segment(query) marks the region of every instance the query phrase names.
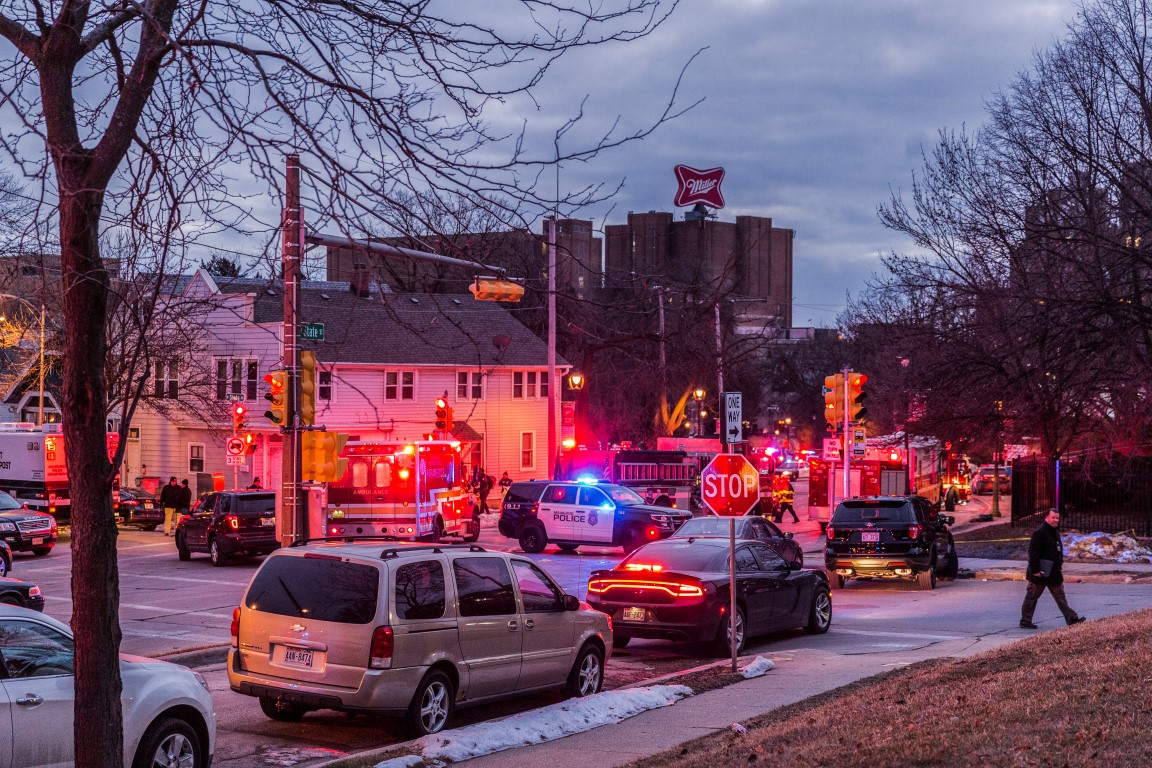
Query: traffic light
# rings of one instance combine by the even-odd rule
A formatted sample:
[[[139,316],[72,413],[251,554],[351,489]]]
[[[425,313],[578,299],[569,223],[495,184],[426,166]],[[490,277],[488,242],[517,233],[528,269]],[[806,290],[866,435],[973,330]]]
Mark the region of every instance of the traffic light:
[[[249,431],[243,434],[242,438],[244,442],[245,450],[245,455],[250,455],[254,453],[256,449],[255,435]]]
[[[301,467],[303,480],[314,482],[333,482],[339,480],[347,469],[348,459],[338,457],[349,437],[345,434],[314,431],[304,431],[302,435]]]
[[[519,302],[524,293],[524,287],[514,281],[491,278],[477,278],[470,289],[476,299],[481,300],[513,302]]]
[[[452,430],[453,426],[452,408],[449,406],[445,397],[435,399],[436,409],[436,418],[435,425],[437,430],[446,431]]]
[[[246,421],[247,409],[242,403],[234,403],[232,407],[233,426],[233,434],[238,435],[242,434],[245,430],[247,426]]]
[[[288,375],[286,371],[274,371],[265,375],[264,379],[270,390],[263,397],[271,403],[269,410],[264,413],[265,417],[274,424],[281,425],[286,424],[286,404]]]
[[[825,377],[823,391],[825,404],[824,413],[827,423],[834,426],[843,421],[844,396],[844,378],[842,374]]]
[[[315,423],[316,403],[316,360],[315,353],[309,350],[301,350],[300,355],[301,370],[299,415],[302,424],[311,426]]]
[[[864,374],[849,371],[846,387],[850,422],[863,421],[867,415],[865,404],[866,394],[863,390],[863,386],[869,378]]]

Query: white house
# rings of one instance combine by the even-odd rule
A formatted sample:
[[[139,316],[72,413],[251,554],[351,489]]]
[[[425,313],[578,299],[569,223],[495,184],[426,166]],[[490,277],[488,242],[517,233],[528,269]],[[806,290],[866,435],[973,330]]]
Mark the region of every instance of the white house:
[[[435,431],[435,399],[446,395],[453,412],[452,436],[466,445],[466,461],[496,476],[506,470],[513,479],[545,477],[548,465],[548,377],[546,345],[517,320],[505,305],[475,300],[471,295],[395,294],[379,290],[357,291],[344,282],[306,282],[300,288],[300,324],[323,323],[323,341],[301,341],[301,347],[314,350],[319,363],[316,422],[330,431],[348,433],[351,440],[419,439]],[[246,487],[257,477],[265,488],[279,487],[281,454],[279,428],[266,419],[265,374],[281,369],[283,298],[279,281],[215,278],[203,270],[174,280],[172,294],[181,301],[203,301],[201,340],[189,359],[158,362],[147,394],[131,423],[122,476],[125,485],[149,484],[149,479],[188,478],[196,491],[211,490],[214,472],[226,487]],[[233,430],[231,407],[234,401],[248,406],[248,430],[256,436],[254,454],[240,468],[226,465],[225,439]],[[560,361],[557,379],[567,373],[568,364]],[[560,423],[558,396],[556,422]]]

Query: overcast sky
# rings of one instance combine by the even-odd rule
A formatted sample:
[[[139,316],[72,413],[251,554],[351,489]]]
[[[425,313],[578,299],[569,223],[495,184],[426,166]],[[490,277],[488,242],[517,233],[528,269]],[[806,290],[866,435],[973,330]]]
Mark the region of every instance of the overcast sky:
[[[593,162],[561,169],[561,188],[626,176],[627,185],[604,220],[608,206],[582,214],[600,224],[624,223],[628,211],[674,210],[674,164],[725,168],[723,222],[744,214],[771,217],[775,226],[794,230],[794,325],[833,326],[848,293],[856,293],[869,275],[880,269],[880,253],[911,250],[911,243],[880,225],[875,209],[896,189],[909,190],[913,172],[921,169],[921,149],[932,150],[940,128],[977,128],[984,120],[984,100],[1029,66],[1034,52],[1062,36],[1077,7],[1073,0],[965,0],[954,4],[932,0],[685,0],[669,22],[649,38],[610,49],[590,50],[568,62],[550,82],[570,103],[582,93],[591,95],[584,111],[595,120],[622,114],[626,125],[637,125],[658,110],[683,64],[696,49],[708,47],[691,66],[680,88],[685,104],[703,96],[706,102],[652,137]],[[524,116],[530,120],[547,120],[548,103],[542,112]]]

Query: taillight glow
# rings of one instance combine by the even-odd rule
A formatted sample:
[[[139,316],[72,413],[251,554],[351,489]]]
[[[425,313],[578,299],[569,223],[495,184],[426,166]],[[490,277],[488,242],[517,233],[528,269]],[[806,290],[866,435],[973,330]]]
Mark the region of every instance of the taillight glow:
[[[647,589],[663,591],[674,597],[701,597],[705,594],[702,585],[668,581],[642,581],[626,579],[593,579],[589,581],[588,593],[604,594],[614,589]]]
[[[835,538],[835,529],[830,523],[826,528],[826,536],[829,541]]]
[[[390,667],[394,648],[394,640],[393,631],[390,626],[379,626],[373,631],[370,654],[370,668],[383,669]]]
[[[659,530],[655,528],[649,528],[646,532],[647,538],[651,539],[655,539],[659,537]]]
[[[406,469],[400,469],[398,474],[401,480],[407,480],[410,475],[410,470]]]
[[[919,537],[922,529],[920,525],[916,524],[909,526],[908,531],[909,538],[914,539]]]
[[[238,607],[234,609],[230,626],[231,643],[234,648],[238,647],[238,634],[239,630],[240,608]]]
[[[225,521],[228,527],[234,530],[238,530],[239,526],[239,520],[237,516],[229,515],[225,517]]]

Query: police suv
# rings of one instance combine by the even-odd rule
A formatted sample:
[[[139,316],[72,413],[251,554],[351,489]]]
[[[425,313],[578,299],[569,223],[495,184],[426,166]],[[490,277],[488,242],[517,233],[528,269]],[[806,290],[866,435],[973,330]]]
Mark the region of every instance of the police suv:
[[[558,481],[513,482],[504,498],[498,526],[501,535],[518,540],[522,550],[528,553],[540,553],[550,541],[566,552],[575,551],[580,545],[603,546],[622,546],[627,553],[650,541],[668,537],[690,517],[689,513],[670,508],[648,505],[638,493],[624,486],[600,482]]]

